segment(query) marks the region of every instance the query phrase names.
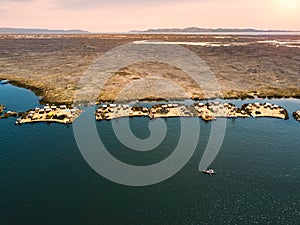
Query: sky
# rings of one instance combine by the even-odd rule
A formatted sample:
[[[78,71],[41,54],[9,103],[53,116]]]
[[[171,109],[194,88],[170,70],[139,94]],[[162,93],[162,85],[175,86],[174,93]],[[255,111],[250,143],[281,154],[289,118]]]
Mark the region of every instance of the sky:
[[[191,27],[214,28],[246,28],[267,29],[300,30],[300,0],[0,0],[0,27],[36,28],[59,29],[80,29],[95,32],[127,32],[133,30],[145,30],[151,28],[178,28]]]

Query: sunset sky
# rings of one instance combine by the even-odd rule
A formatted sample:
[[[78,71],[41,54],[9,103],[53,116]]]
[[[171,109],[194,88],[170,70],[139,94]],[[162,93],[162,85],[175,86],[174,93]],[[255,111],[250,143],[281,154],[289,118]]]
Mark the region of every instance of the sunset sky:
[[[193,26],[207,28],[246,28],[271,29],[300,30],[300,0],[0,0],[0,27],[46,28],[51,29],[81,29],[96,32],[126,32],[132,30],[143,30],[151,28],[172,28],[176,27],[181,28]]]

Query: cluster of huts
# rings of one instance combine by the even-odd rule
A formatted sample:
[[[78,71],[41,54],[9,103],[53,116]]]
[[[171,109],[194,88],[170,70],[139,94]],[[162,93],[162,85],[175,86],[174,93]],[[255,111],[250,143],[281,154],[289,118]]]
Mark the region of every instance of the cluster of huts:
[[[124,105],[110,104],[108,105],[102,105],[97,109],[95,113],[96,117],[96,120],[108,120],[116,118],[136,116],[148,116],[149,111],[148,108],[139,106],[135,106],[131,107],[128,105]]]
[[[190,106],[187,106],[183,104],[173,103],[153,105],[151,108],[143,107],[139,105],[130,106],[125,104],[112,104],[100,105],[95,112],[96,120],[109,120],[117,118],[126,117],[147,116],[151,119],[157,118],[180,117],[199,117],[206,121],[213,120],[222,117],[228,118],[249,117],[268,117],[284,119],[288,119],[289,117],[287,110],[282,107],[275,104],[267,103],[254,103],[244,104],[240,109],[231,103],[212,102],[204,103],[200,102]],[[19,116],[15,124],[19,124],[33,122],[48,122],[71,123],[80,115],[81,110],[63,105],[57,106],[53,105],[51,106],[47,104],[43,107],[37,107],[24,113],[20,113],[8,111],[3,115],[1,115],[6,108],[4,105],[0,105],[0,118],[7,118],[11,116]],[[300,110],[293,113],[293,117],[300,122]]]
[[[277,105],[269,103],[253,103],[248,104],[244,104],[242,107],[242,110],[246,111],[247,113],[253,117],[271,117],[284,119],[288,119],[289,117],[287,110]]]
[[[277,105],[269,103],[253,103],[245,104],[240,108],[236,107],[234,104],[230,103],[213,102],[203,103],[200,102],[193,105],[189,106],[182,104],[175,103],[163,104],[154,105],[150,108],[138,106],[120,105],[112,104],[106,105],[102,105],[97,109],[96,114],[96,120],[108,120],[122,117],[131,116],[147,116],[151,119],[157,118],[178,117],[199,117],[206,121],[211,120],[222,117],[227,118],[235,118],[242,117],[240,118],[253,117],[268,117],[284,119],[288,119],[289,117],[287,110]],[[299,111],[294,113],[294,117],[300,121],[300,115]]]
[[[79,116],[78,110],[73,108],[69,108],[65,105],[56,106],[54,105],[51,106],[47,105],[42,108],[38,107],[37,107],[33,109],[29,110],[21,115],[20,118],[17,119],[16,124],[19,124],[33,122],[51,122],[68,123],[72,123],[77,116]]]
[[[245,104],[240,108],[236,107],[234,104],[230,103],[213,102],[203,103],[196,103],[191,106],[187,106],[182,104],[174,103],[154,105],[149,109],[145,107],[137,106],[130,107],[129,105],[118,105],[114,104],[106,105],[102,105],[97,109],[96,114],[96,120],[109,120],[111,119],[129,116],[147,116],[151,119],[156,118],[179,117],[199,117],[206,121],[211,120],[222,117],[227,118],[236,118],[240,117],[244,118],[249,117],[269,117],[285,119],[289,118],[287,110],[277,105],[269,103],[253,103]]]
[[[203,120],[213,120],[217,118],[223,117],[228,118],[247,117],[251,117],[247,114],[247,112],[236,107],[234,104],[230,103],[210,102],[205,104],[203,103],[196,103],[194,106],[197,111],[200,118],[201,116]]]
[[[300,121],[300,110],[297,111],[293,113],[293,117],[298,121]]]
[[[189,117],[194,116],[193,114],[185,105],[181,104],[173,103],[175,104],[170,103],[168,104],[161,104],[152,106],[150,110],[149,111],[149,115],[150,119],[156,118],[175,117]]]

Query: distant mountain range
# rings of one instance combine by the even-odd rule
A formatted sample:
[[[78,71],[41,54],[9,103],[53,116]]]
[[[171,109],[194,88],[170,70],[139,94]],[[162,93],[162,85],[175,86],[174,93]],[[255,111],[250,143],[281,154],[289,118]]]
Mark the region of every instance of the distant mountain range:
[[[222,32],[296,32],[298,31],[284,30],[267,30],[249,29],[250,28],[244,29],[224,28],[219,28],[215,29],[209,28],[187,27],[189,28],[167,28],[153,29],[149,29],[145,31],[134,30],[130,32],[133,33],[157,33],[155,32],[164,33],[170,33],[168,32],[176,33],[174,32],[181,33],[185,33],[183,32],[190,33],[202,33],[217,32],[215,33]]]
[[[215,33],[238,32],[272,32],[298,32],[300,31],[284,30],[267,30],[249,29],[245,29],[223,28],[216,28],[218,29],[208,28],[189,27],[187,28],[166,28],[150,29],[143,31],[137,30],[133,30],[128,33]],[[0,28],[0,34],[87,34],[91,33],[91,32],[78,29],[64,30],[55,29],[55,30],[48,29],[28,28]]]
[[[82,34],[89,33],[88,31],[78,30],[80,29],[68,30],[56,30],[44,29],[26,28],[0,28],[0,34]]]

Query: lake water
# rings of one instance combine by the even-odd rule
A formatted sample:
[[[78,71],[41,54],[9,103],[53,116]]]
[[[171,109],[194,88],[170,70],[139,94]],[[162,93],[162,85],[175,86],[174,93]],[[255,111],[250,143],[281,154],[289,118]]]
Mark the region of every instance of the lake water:
[[[224,142],[217,157],[211,166],[218,174],[212,177],[198,172],[198,166],[206,145],[212,123],[200,122],[200,138],[195,153],[185,167],[173,177],[156,185],[141,187],[133,187],[120,185],[107,180],[92,170],[84,160],[76,144],[71,125],[39,123],[15,126],[15,117],[0,121],[0,224],[166,224],[299,224],[300,208],[300,123],[292,119],[292,112],[300,108],[300,100],[291,99],[287,100],[267,100],[287,108],[290,114],[290,120],[282,120],[266,118],[228,119]],[[149,164],[163,159],[169,155],[176,144],[180,131],[180,118],[169,118],[165,120],[169,131],[164,141],[154,152],[138,153],[124,147],[114,136],[111,121],[97,122],[97,128],[104,143],[115,157],[132,164]],[[24,111],[39,105],[38,98],[30,91],[9,85],[1,85],[0,90],[0,104],[6,105],[9,110]],[[140,138],[146,138],[149,134],[148,126],[150,122],[147,118],[131,118],[130,123],[132,131]],[[245,102],[237,100],[232,102],[239,106]],[[260,100],[247,100],[251,102]]]

